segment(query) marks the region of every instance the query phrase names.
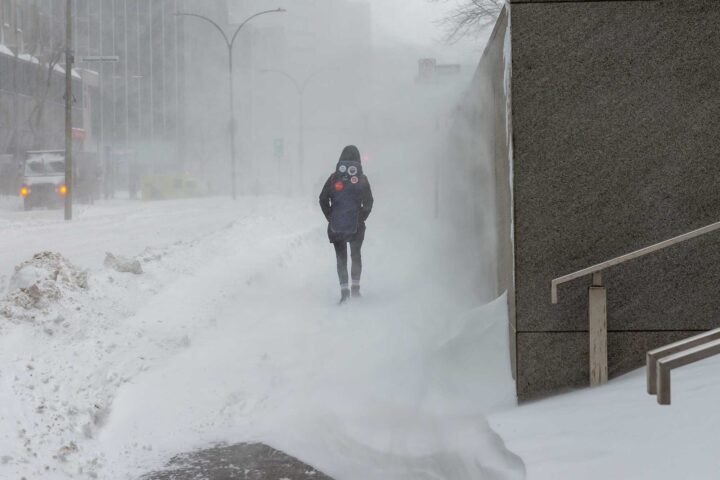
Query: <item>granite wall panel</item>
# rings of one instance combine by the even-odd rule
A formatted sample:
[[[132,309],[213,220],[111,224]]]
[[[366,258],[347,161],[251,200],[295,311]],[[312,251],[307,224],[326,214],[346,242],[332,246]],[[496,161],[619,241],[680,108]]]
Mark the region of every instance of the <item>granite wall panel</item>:
[[[552,2],[513,1],[512,6],[512,91],[515,294],[518,359],[518,392],[521,398],[587,384],[587,290],[591,279],[581,279],[559,287],[559,305],[550,304],[551,279],[720,220],[720,142],[717,135],[720,130],[720,2],[715,0],[597,1]],[[611,368],[615,373],[639,366],[646,346],[720,325],[720,232],[608,270],[603,277],[608,288]]]
[[[589,341],[587,332],[518,332],[517,337],[517,364],[518,368],[517,389],[518,398],[522,401],[529,400],[546,395],[561,393],[570,390],[589,386]],[[656,331],[652,332],[608,332],[608,362],[610,379],[629,372],[644,364],[646,352],[658,347],[698,333],[694,331]]]

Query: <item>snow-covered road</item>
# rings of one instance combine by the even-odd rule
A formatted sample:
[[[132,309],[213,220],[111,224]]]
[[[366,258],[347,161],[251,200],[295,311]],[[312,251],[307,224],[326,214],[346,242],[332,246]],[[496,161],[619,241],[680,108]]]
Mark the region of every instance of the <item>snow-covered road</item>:
[[[59,250],[76,264],[86,268],[95,267],[101,263],[107,251],[127,255],[135,255],[147,247],[163,248],[176,242],[196,240],[203,232],[214,232],[256,211],[260,202],[249,199],[245,201],[242,208],[225,198],[211,198],[189,201],[145,202],[132,202],[125,200],[109,200],[94,206],[75,205],[75,219],[69,224],[64,221],[60,210],[34,210],[30,212],[23,211],[20,197],[0,197],[0,277],[9,275],[15,266],[37,252],[48,249]]]
[[[443,256],[449,245],[427,218],[378,209],[369,223],[363,281],[365,298],[342,309],[335,305],[338,295],[332,248],[326,240],[322,218],[312,199],[245,198],[235,203],[222,199],[152,203],[117,201],[79,209],[77,221],[66,225],[56,212],[21,212],[7,199],[0,214],[0,273],[8,279],[15,265],[48,248],[90,272],[89,289],[72,291],[32,319],[0,320],[0,478],[133,478],[165,463],[172,455],[221,442],[263,442],[297,457],[338,479],[433,479],[524,478],[523,462],[506,450],[483,416],[496,405],[512,402],[513,392],[507,365],[504,301],[482,307],[461,287],[463,275],[449,270]],[[144,275],[122,274],[101,266],[106,251],[138,258],[143,263]],[[376,235],[374,225],[394,225]]]

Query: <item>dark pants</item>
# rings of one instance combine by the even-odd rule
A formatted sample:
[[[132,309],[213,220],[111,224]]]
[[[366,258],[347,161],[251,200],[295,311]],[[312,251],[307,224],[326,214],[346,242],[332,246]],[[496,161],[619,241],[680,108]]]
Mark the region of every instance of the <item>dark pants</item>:
[[[348,261],[347,244],[349,243],[352,261],[351,276],[353,286],[359,286],[362,272],[362,262],[361,251],[363,240],[362,238],[357,240],[349,242],[342,241],[336,242],[332,242],[335,248],[337,260],[337,267],[340,284],[342,289],[349,288],[348,275]]]

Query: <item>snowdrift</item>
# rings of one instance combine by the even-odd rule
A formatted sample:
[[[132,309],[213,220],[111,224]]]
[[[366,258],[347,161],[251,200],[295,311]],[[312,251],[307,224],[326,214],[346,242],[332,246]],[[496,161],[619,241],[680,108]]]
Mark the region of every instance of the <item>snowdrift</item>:
[[[0,303],[0,314],[10,320],[24,320],[43,321],[48,319],[56,312],[56,308],[68,309],[79,305],[83,294],[88,288],[88,273],[78,268],[72,264],[59,253],[43,252],[33,256],[33,258],[18,265],[9,281],[8,294]]]

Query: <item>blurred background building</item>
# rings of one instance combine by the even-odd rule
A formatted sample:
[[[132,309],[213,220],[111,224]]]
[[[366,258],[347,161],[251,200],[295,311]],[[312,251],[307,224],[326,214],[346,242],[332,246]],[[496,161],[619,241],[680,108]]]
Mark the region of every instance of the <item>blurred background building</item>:
[[[174,16],[179,2],[175,0],[74,0],[75,22],[74,48],[78,67],[98,71],[98,88],[100,99],[97,113],[99,117],[96,144],[107,169],[119,172],[128,170],[129,175],[164,170],[182,159],[178,145],[182,137],[184,54],[185,37],[182,28],[182,20]],[[118,56],[118,62],[98,62],[86,63],[81,60],[89,56]],[[44,0],[48,3],[58,3],[51,0]],[[63,12],[54,12],[56,17]]]
[[[320,164],[330,168],[340,151],[335,151],[340,143],[360,143],[369,123],[368,116],[361,113],[370,103],[361,93],[372,74],[372,24],[370,4],[363,0],[252,0],[241,2],[229,2],[230,22],[237,24],[255,12],[272,8],[283,8],[288,11],[281,15],[270,15],[253,23],[244,40],[251,50],[241,70],[241,81],[244,88],[253,93],[241,99],[238,107],[243,113],[243,143],[245,155],[254,162],[250,167],[253,179],[278,178],[278,168],[286,182],[279,185],[282,190],[288,190],[288,184],[314,182]],[[272,190],[276,185],[261,183],[260,188]]]
[[[78,151],[96,158],[111,191],[142,175],[184,170],[202,179],[212,191],[225,191],[229,186],[227,176],[229,163],[227,49],[214,27],[196,18],[175,16],[176,12],[196,13],[214,19],[227,33],[255,12],[282,7],[288,10],[286,14],[268,15],[252,21],[243,29],[234,51],[237,128],[240,181],[244,189],[270,188],[258,181],[268,169],[287,168],[298,174],[301,132],[307,135],[306,144],[317,144],[316,140],[334,130],[356,131],[363,125],[348,125],[338,121],[348,109],[359,108],[347,99],[347,87],[368,73],[371,44],[370,6],[365,0],[249,0],[74,0],[75,99],[75,134]],[[0,0],[0,158],[3,164],[20,163],[29,149],[63,149],[64,2],[54,0]],[[311,77],[303,94],[305,115],[300,111],[298,91],[286,77],[269,71],[283,72],[302,84]],[[118,56],[118,62],[82,62],[87,56]],[[335,95],[338,99],[332,112],[318,109]],[[316,155],[313,145],[307,155]]]
[[[64,30],[59,28],[54,8],[58,2],[34,0],[0,0],[0,189],[4,192],[16,192],[21,160],[28,150],[64,148]],[[86,135],[85,114],[90,118],[89,111],[90,105],[89,90],[83,87],[81,73],[76,71],[73,75],[75,95],[75,117],[73,135],[80,151]]]

